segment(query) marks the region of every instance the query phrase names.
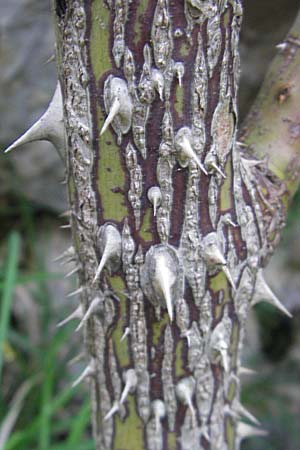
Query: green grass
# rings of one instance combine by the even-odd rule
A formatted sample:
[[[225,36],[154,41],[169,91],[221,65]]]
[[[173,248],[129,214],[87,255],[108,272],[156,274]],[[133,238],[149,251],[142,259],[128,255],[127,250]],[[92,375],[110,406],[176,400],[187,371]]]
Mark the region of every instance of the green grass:
[[[46,258],[37,247],[38,237],[37,222],[40,229],[41,220],[49,221],[50,227],[59,226],[57,222],[53,225],[53,216],[40,209],[21,198],[17,203],[18,208],[0,208],[0,214],[3,221],[1,244],[5,257],[0,268],[0,384],[0,428],[7,415],[11,410],[11,401],[15,393],[24,382],[31,379],[36,380],[24,399],[17,421],[13,427],[3,450],[94,450],[95,446],[91,438],[89,393],[81,388],[71,389],[72,377],[68,372],[67,362],[77,354],[78,350],[72,343],[74,324],[57,330],[54,326],[59,320],[53,307],[53,300],[49,294],[49,283],[63,278],[63,273],[50,273],[44,269]],[[14,316],[14,292],[17,287],[29,290],[39,319],[40,339],[35,346],[25,333],[19,316]],[[9,233],[6,231],[16,226],[17,230]],[[27,322],[30,318],[27,314],[23,319]]]
[[[1,304],[0,327],[0,386],[1,383],[3,363],[4,347],[9,327],[9,323],[13,294],[18,267],[18,263],[20,250],[20,237],[18,233],[12,232],[8,238],[7,259],[7,266],[5,271],[2,292]]]

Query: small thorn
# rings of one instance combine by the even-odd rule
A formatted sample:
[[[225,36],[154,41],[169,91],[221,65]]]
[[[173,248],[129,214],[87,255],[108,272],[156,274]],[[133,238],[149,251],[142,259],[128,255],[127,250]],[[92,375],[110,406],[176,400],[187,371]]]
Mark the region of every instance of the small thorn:
[[[264,301],[272,305],[290,318],[292,318],[292,315],[279,300],[272,291],[269,287],[264,279],[262,269],[258,269],[256,280],[253,297],[251,301],[251,305],[253,306],[256,304]]]
[[[237,435],[239,440],[241,441],[245,439],[257,436],[264,436],[268,435],[268,432],[262,429],[257,428],[253,426],[242,422],[238,422],[237,427]]]
[[[105,416],[103,420],[104,420],[104,422],[108,421],[115,413],[119,411],[120,406],[118,402],[116,400],[113,404],[112,408],[111,408]]]
[[[63,259],[67,259],[72,258],[76,256],[75,250],[73,246],[70,246],[69,248],[60,255],[54,259],[53,258],[53,262],[57,262]]]
[[[209,265],[226,265],[226,261],[220,249],[220,245],[217,233],[213,232],[211,232],[204,237],[203,241],[203,245],[204,257],[206,261]]]
[[[67,317],[67,318],[60,322],[55,326],[60,327],[61,327],[68,323],[70,321],[74,319],[81,319],[83,316],[83,312],[81,304]]]
[[[237,224],[230,219],[231,218],[226,218],[225,224],[226,222],[226,224],[231,226],[235,228],[238,227],[238,224]]]
[[[78,355],[77,355],[69,361],[67,363],[68,366],[71,366],[84,359],[85,357],[85,356],[84,352],[82,352]]]
[[[57,217],[61,218],[70,217],[72,216],[72,211],[70,210],[66,210],[68,211],[65,211],[58,215],[60,216]]]
[[[171,288],[174,282],[173,275],[166,264],[163,255],[158,255],[156,263],[156,278],[164,297],[170,321],[171,323],[173,320],[173,305],[171,293]]]
[[[44,63],[44,65],[46,65],[55,61],[56,59],[55,53],[53,53]]]
[[[236,292],[236,287],[233,279],[227,266],[228,265],[223,265],[222,268],[222,270],[230,284],[234,292],[235,290]]]
[[[100,136],[104,134],[104,133],[107,129],[118,113],[121,105],[119,99],[116,97],[113,102],[111,106],[111,108],[107,117],[104,123],[100,132]]]
[[[286,49],[288,45],[286,42],[281,42],[283,43],[280,43],[275,46],[278,50],[282,51]]]
[[[177,78],[178,78],[179,86],[182,87],[182,82],[185,70],[184,65],[182,62],[176,62],[174,66],[174,71]]]
[[[66,225],[61,225],[60,228],[63,229],[71,229],[71,224],[64,224]]]
[[[194,151],[187,137],[184,137],[182,141],[182,150],[188,158],[194,161],[200,169],[205,175],[209,175],[208,174],[202,163],[200,161],[198,157]]]
[[[247,419],[255,424],[255,425],[260,426],[260,423],[253,414],[249,411],[239,402],[237,404],[236,410],[239,415],[246,418]]]
[[[124,333],[121,338],[120,341],[121,342],[123,342],[130,333],[130,328],[128,327],[126,327]]]
[[[86,367],[79,377],[72,383],[71,387],[74,388],[80,384],[83,380],[94,375],[95,373],[95,364],[93,360],[92,360],[90,364]]]
[[[182,334],[181,332],[181,337],[188,339],[187,340],[187,344],[189,348],[191,344],[191,340],[190,337],[192,333],[192,331],[191,330],[188,330],[184,331]]]
[[[155,420],[155,424],[156,432],[158,432],[161,426],[161,421],[166,415],[166,409],[165,405],[163,401],[159,399],[157,399],[152,402],[152,408]]]
[[[77,266],[69,272],[64,276],[64,278],[68,278],[70,277],[74,274],[78,272],[81,268],[80,266]]]
[[[194,378],[191,376],[182,379],[178,382],[175,389],[176,389],[176,393],[178,398],[181,402],[189,407],[191,413],[193,425],[194,428],[196,425],[196,415],[192,400],[195,390],[196,383]]]
[[[102,250],[102,254],[100,262],[96,271],[93,283],[95,283],[100,276],[103,269],[112,261],[119,266],[121,253],[121,236],[115,225],[107,224],[100,228],[99,235],[100,247]]]
[[[220,345],[219,352],[221,356],[222,364],[223,367],[225,372],[228,373],[229,371],[229,360],[227,348],[222,348]]]
[[[163,101],[164,82],[164,78],[162,73],[157,69],[152,69],[151,74],[151,76],[154,87],[157,91],[159,95],[161,101]]]
[[[241,366],[239,370],[239,375],[256,375],[257,373],[257,371]]]
[[[236,141],[236,144],[241,147],[247,148],[249,146],[243,142],[239,141]]]
[[[212,161],[211,165],[225,180],[226,178],[226,176],[222,170],[213,162]]]
[[[175,145],[178,155],[179,163],[185,168],[188,160],[193,160],[200,169],[205,175],[208,175],[207,171],[196,154],[192,146],[192,134],[191,130],[187,127],[182,127],[177,133],[175,137]]]
[[[147,194],[149,201],[152,203],[153,207],[153,211],[155,217],[156,215],[156,214],[158,206],[160,206],[162,198],[162,196],[160,188],[156,186],[152,186],[148,191],[148,194]]]
[[[82,286],[80,287],[74,291],[69,293],[66,297],[68,298],[81,294],[84,290],[84,289]]]
[[[86,322],[92,315],[100,310],[100,306],[103,305],[103,298],[96,296],[90,304],[86,312],[82,318],[79,324],[75,330],[75,332],[79,331],[83,326]]]
[[[46,111],[31,128],[22,135],[3,152],[7,153],[21,145],[41,140],[46,140],[51,142],[57,150],[63,160],[62,153],[61,153],[65,146],[65,131],[63,119],[63,105],[60,84],[58,83],[53,97]]]
[[[135,390],[137,386],[137,382],[138,382],[136,373],[134,369],[128,369],[124,374],[124,378],[125,386],[121,395],[120,401],[119,404],[122,405],[125,401],[129,393],[133,393]]]

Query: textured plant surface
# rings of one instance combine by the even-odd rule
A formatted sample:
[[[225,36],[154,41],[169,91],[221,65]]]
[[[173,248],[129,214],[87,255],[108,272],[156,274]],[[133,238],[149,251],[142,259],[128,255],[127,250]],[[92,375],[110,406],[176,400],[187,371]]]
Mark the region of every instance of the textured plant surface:
[[[239,69],[238,43],[242,12],[240,1],[235,0],[170,2],[166,0],[136,1],[118,0],[114,2],[73,0],[54,2],[59,80],[54,97],[45,116],[10,148],[35,139],[49,139],[65,155],[73,245],[62,257],[74,261],[79,280],[80,305],[67,320],[77,318],[82,329],[88,366],[74,384],[88,378],[91,386],[93,429],[97,449],[142,450],[184,449],[236,450],[244,438],[265,432],[257,427],[257,421],[240,403],[241,352],[248,309],[264,299],[290,315],[265,283],[262,268],[276,245],[285,220],[287,204],[298,183],[299,118],[296,109],[300,89],[294,83],[299,43],[293,34],[285,41],[278,59],[283,79],[269,77],[268,105],[259,99],[241,133],[245,144],[237,143],[237,93]],[[288,157],[277,158],[278,135],[271,141],[269,112],[274,103],[277,121],[289,135],[282,139]],[[269,158],[267,146],[255,133],[263,135],[272,151]],[[260,130],[257,125],[257,116],[265,126]]]

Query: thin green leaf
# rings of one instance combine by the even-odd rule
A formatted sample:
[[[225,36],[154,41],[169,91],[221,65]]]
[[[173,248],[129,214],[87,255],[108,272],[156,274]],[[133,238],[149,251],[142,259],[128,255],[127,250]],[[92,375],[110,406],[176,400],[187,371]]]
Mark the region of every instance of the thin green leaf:
[[[20,235],[16,232],[12,232],[9,237],[8,244],[8,251],[7,264],[4,281],[1,305],[0,326],[0,384],[1,380],[3,361],[3,351],[4,345],[7,335],[9,325],[9,321],[11,308],[13,295],[17,273],[20,249]]]

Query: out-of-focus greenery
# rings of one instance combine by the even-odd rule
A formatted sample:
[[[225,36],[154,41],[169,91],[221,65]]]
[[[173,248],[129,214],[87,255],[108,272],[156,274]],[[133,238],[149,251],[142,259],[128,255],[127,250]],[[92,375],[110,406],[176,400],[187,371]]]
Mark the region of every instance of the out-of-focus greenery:
[[[4,427],[9,423],[11,414],[17,413],[16,424],[12,427],[5,445],[1,450],[93,450],[94,446],[90,431],[90,408],[88,396],[82,392],[81,388],[71,389],[71,381],[67,363],[74,355],[76,350],[72,344],[72,336],[74,329],[74,323],[60,329],[49,326],[60,319],[53,317],[52,300],[48,292],[49,283],[64,276],[60,273],[49,273],[43,270],[43,261],[37,257],[35,249],[36,235],[42,212],[35,206],[22,199],[15,199],[19,206],[8,208],[5,212],[5,207],[0,208],[2,220],[7,226],[2,228],[2,265],[0,269],[0,293],[1,299],[0,312],[0,378],[1,382],[0,399],[0,443]],[[35,294],[34,299],[41,325],[40,341],[35,347],[23,333],[19,324],[13,313],[14,292],[17,287],[23,287],[30,284]],[[20,401],[20,395],[25,383],[30,383]],[[31,317],[23,317],[28,321]],[[8,231],[12,227],[16,230]]]

